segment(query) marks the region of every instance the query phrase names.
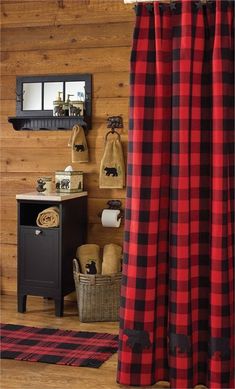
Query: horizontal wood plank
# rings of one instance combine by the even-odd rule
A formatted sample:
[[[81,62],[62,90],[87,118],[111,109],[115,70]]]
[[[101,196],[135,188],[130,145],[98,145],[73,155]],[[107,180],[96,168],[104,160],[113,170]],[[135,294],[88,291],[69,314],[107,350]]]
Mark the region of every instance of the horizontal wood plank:
[[[130,91],[129,82],[129,72],[118,72],[110,73],[104,72],[106,73],[98,73],[92,74],[92,94],[94,98],[104,98],[129,97],[129,89]],[[16,100],[16,75],[1,77],[0,86],[2,92],[0,95],[0,100]]]
[[[130,55],[130,47],[104,47],[106,48],[78,49],[45,50],[10,52],[2,52],[1,59],[0,69],[2,76],[7,75],[31,75],[36,74],[40,75],[45,74],[55,74],[57,69],[60,69],[60,74],[84,73],[125,72],[129,70],[129,66],[128,62]]]
[[[124,122],[128,123],[129,102],[128,98],[122,97],[124,98],[101,98],[93,99],[92,104],[92,123],[103,123],[105,129],[106,127],[107,117],[110,116],[118,115],[122,116]],[[1,104],[1,108],[0,123],[3,124],[8,124],[8,116],[15,116],[15,100],[2,100]]]
[[[22,147],[27,148],[45,148],[43,147],[59,149],[60,148],[66,148],[71,135],[71,130],[65,131],[14,131],[11,127],[9,137],[5,136],[1,138],[1,145],[2,149],[10,147],[18,149]],[[102,125],[98,124],[97,126],[93,127],[93,129],[87,132],[86,137],[88,144],[88,148],[104,148],[105,142],[105,137],[109,129]],[[120,134],[121,138],[121,142],[127,142],[128,137],[127,130],[127,125],[124,124],[125,127],[122,129],[118,129],[118,133]],[[108,138],[111,139],[112,135],[111,133]],[[115,138],[116,134],[112,137]],[[11,136],[14,134],[14,138]]]
[[[60,69],[60,73],[69,74],[74,73],[125,72],[129,70],[128,61],[130,54],[130,47],[115,47],[109,48],[104,48],[82,49],[54,50],[52,51],[46,50],[11,52],[2,52],[1,57],[1,63],[0,70],[2,75],[16,75],[21,74],[23,75],[46,74],[50,75],[55,73],[55,69]]]
[[[110,243],[114,243],[122,246],[123,244],[123,225],[119,228],[111,228],[103,227],[102,224],[90,224],[89,228],[88,233],[87,243],[95,243],[99,245],[102,247],[107,244]]]
[[[12,245],[16,245],[17,243],[17,228],[16,221],[14,220],[7,220],[9,219],[4,220],[1,216],[0,222],[1,226],[0,233],[0,243],[8,244]],[[2,266],[4,266],[4,261],[2,257]],[[7,258],[5,258],[6,263],[7,262]]]
[[[104,209],[108,207],[107,202],[111,198],[96,198],[88,196],[88,220],[89,224],[101,224],[101,219],[99,213]],[[17,221],[17,201],[15,198],[15,193],[10,196],[2,196],[1,203],[2,209],[1,216],[2,214],[3,230],[6,221]],[[123,210],[125,206],[125,197],[117,196],[120,201],[121,199]],[[107,195],[104,192],[103,195]]]
[[[63,144],[63,147],[66,147],[71,134],[71,130],[67,130],[33,131],[21,130],[23,131],[15,131],[10,123],[4,123],[0,125],[0,140],[2,148],[11,146],[17,148],[17,144],[22,145],[20,144],[24,143],[24,147],[30,147],[29,138],[32,143],[32,147],[38,147],[40,143],[43,147],[47,144],[56,140],[59,144]],[[106,124],[106,116],[103,121],[97,122],[92,124],[92,129],[87,132],[86,137],[88,142],[88,146],[91,147],[91,142],[95,142],[96,139],[103,147],[105,136],[108,130]],[[128,139],[128,130],[129,124],[124,122],[124,126],[122,129],[118,129],[118,131],[121,136],[121,140],[124,142]]]
[[[31,192],[35,190],[35,186],[36,181],[40,175],[39,172],[19,173],[21,172],[12,172],[10,173],[2,173],[1,176],[2,183],[1,190],[2,201],[4,201],[3,197],[12,198],[15,202],[15,195],[20,193],[24,193]],[[89,174],[84,174],[84,187],[88,194],[89,198],[99,199],[104,197],[108,200],[109,199],[126,199],[126,188],[122,189],[99,189],[99,175],[95,173],[91,173]],[[44,172],[44,176],[50,176],[54,179],[54,172]],[[4,213],[3,206],[1,211]]]
[[[1,51],[22,51],[49,50],[72,49],[107,47],[113,47],[130,46],[132,40],[133,24],[132,22],[120,23],[103,23],[82,25],[64,25],[37,27],[5,28],[2,31],[2,40]]]
[[[105,23],[118,22],[133,21],[135,16],[133,10],[133,6],[124,5],[123,0],[79,0],[79,2],[72,0],[63,0],[63,2],[55,0],[39,1],[20,1],[7,1],[1,0],[1,26],[9,28],[39,26],[62,25],[81,25],[95,23]]]
[[[71,148],[68,143],[70,137],[70,133],[68,132],[64,134],[59,134],[59,138],[54,138],[46,134],[42,134],[40,138],[39,136],[32,138],[19,137],[15,140],[10,143],[8,138],[1,139],[1,146],[4,151],[9,148],[14,149],[14,147],[16,152],[22,148],[38,149],[37,150],[45,148],[55,150],[62,149],[66,149],[66,156],[68,149],[71,155]],[[105,137],[107,130],[104,134],[98,135],[88,134],[86,138],[87,140],[89,154],[94,154],[99,149],[103,150],[105,145]],[[125,144],[127,141],[127,134],[122,134],[121,137],[122,145],[126,148]]]
[[[2,166],[2,172],[33,172],[37,171],[41,173],[48,172],[48,167],[50,167],[50,171],[54,172],[58,170],[62,170],[71,163],[71,152],[69,148],[64,149],[46,148],[33,149],[29,148],[18,148],[18,150],[10,147],[6,149],[2,149],[0,159]],[[100,162],[103,155],[103,149],[98,149],[90,150],[90,156],[89,163],[74,163],[73,165],[78,169],[86,173],[99,173]],[[123,144],[124,155],[126,155],[126,149],[127,145]]]

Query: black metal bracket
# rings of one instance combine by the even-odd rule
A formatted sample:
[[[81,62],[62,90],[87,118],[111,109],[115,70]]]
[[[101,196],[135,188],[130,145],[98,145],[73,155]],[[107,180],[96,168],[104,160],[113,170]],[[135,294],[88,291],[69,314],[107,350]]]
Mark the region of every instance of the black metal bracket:
[[[123,120],[121,116],[112,116],[107,118],[107,128],[111,128],[111,131],[114,132],[116,128],[123,128]]]
[[[118,215],[118,219],[123,218],[124,216],[124,210],[120,207],[122,207],[122,202],[119,200],[110,200],[107,202],[108,208],[105,209],[116,210],[120,210],[120,214]],[[98,218],[99,216],[101,219],[102,213],[103,212],[99,212],[98,214]]]

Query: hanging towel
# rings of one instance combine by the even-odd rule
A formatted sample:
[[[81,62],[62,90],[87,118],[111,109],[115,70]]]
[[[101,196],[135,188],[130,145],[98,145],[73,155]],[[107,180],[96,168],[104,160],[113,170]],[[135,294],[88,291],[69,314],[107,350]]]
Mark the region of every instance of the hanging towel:
[[[88,162],[89,158],[88,157],[88,148],[86,139],[84,131],[82,127],[78,125],[73,125],[71,136],[68,143],[68,146],[70,146],[72,150],[72,162],[78,162],[82,163],[84,162]]]
[[[125,185],[125,169],[123,153],[122,147],[121,143],[119,139],[108,139],[105,144],[105,148],[103,158],[102,158],[100,167],[99,186],[101,188],[123,188]]]
[[[40,212],[37,217],[36,222],[37,226],[45,228],[59,227],[59,211],[58,207],[49,207]]]

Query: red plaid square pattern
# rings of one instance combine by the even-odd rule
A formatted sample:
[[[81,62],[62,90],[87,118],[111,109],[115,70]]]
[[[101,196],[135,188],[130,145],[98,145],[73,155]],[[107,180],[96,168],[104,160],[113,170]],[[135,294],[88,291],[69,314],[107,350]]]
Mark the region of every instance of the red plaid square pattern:
[[[98,368],[114,353],[117,352],[118,336],[112,334],[91,332],[66,330],[50,328],[43,328],[33,327],[11,324],[0,324],[1,332],[1,350],[0,357],[3,359],[13,359],[21,361],[39,362],[62,365]]]
[[[117,381],[124,385],[149,386],[160,380],[170,381],[171,387],[177,389],[192,388],[199,383],[214,389],[233,388],[233,349],[233,227],[234,169],[233,54],[233,2],[217,0],[208,2],[205,6],[199,1],[184,1],[167,4],[138,4],[131,62],[131,85],[127,191],[123,275],[120,315],[119,363]]]

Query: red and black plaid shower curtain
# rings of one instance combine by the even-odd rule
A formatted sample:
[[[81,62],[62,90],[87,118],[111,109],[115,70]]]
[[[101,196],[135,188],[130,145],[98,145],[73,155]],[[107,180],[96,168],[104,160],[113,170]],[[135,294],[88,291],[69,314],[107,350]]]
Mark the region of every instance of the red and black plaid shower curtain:
[[[233,388],[233,285],[233,230],[232,226],[233,186],[233,1],[208,1],[205,6],[200,2],[182,0],[166,4],[138,4],[131,63],[131,96],[126,213],[122,294],[121,299],[119,360],[117,381],[124,385],[149,386],[160,380],[170,381],[171,387],[176,389],[191,388],[198,384],[203,384],[210,388]]]

